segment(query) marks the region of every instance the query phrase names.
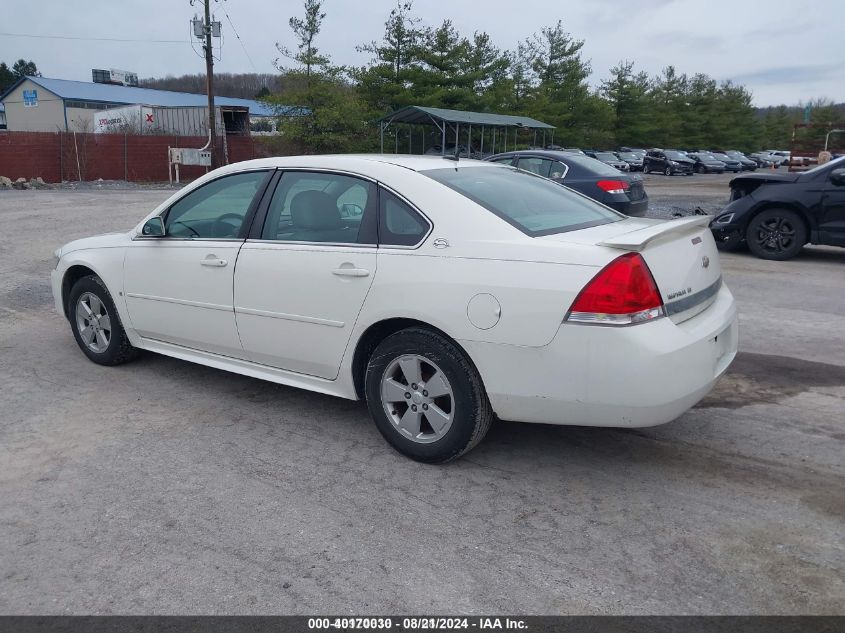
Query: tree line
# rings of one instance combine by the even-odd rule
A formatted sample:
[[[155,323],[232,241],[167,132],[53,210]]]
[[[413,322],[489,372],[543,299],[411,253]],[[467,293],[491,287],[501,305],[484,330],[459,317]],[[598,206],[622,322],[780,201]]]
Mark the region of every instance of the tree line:
[[[295,49],[277,43],[280,56],[275,63],[281,74],[282,84],[266,100],[279,105],[306,105],[307,115],[283,119],[280,128],[291,150],[306,152],[374,150],[379,139],[374,121],[392,111],[411,105],[529,116],[556,126],[554,143],[565,146],[605,148],[615,146],[701,148],[721,147],[748,150],[789,147],[793,123],[801,120],[801,109],[782,107],[768,109],[761,115],[752,103],[752,94],[743,86],[730,81],[718,81],[705,74],[686,75],[670,65],[654,77],[636,68],[633,61],[621,60],[594,89],[587,83],[593,68],[583,56],[584,41],[567,32],[561,20],[520,41],[514,50],[501,50],[483,30],[462,35],[448,18],[437,25],[425,25],[415,13],[412,0],[399,0],[386,19],[382,39],[361,44],[357,50],[371,54],[370,62],[360,67],[337,66],[319,49],[319,35],[325,15],[324,0],[304,0],[303,15],[289,18]],[[838,121],[843,118],[842,108],[822,99],[812,103],[812,122]],[[439,133],[432,132],[432,142],[439,142]]]

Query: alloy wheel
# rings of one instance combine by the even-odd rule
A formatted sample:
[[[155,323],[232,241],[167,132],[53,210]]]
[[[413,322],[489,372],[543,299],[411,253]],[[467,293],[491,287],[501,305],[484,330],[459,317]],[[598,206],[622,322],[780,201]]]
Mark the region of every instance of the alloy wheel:
[[[452,424],[455,408],[455,399],[453,390],[444,372],[428,358],[413,353],[396,357],[385,369],[381,383],[381,401],[385,412],[398,431],[407,438],[417,443],[432,443],[442,438],[449,430]]]
[[[764,250],[771,253],[781,253],[789,249],[793,246],[796,235],[796,230],[789,219],[782,217],[774,217],[761,222],[758,226],[756,232],[756,240],[758,245]]]
[[[85,292],[77,300],[75,312],[77,329],[81,339],[88,349],[99,354],[105,352],[111,340],[112,328],[109,314],[103,302],[93,293]]]

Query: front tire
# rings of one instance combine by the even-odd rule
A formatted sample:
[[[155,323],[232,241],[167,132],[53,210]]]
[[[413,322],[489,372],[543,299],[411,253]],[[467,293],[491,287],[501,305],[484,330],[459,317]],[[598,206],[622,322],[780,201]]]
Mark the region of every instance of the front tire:
[[[799,253],[807,241],[807,230],[802,218],[796,213],[787,209],[769,209],[760,213],[752,219],[746,231],[746,242],[750,251],[759,258],[780,261],[791,259]]]
[[[671,167],[666,167],[663,173],[664,173],[665,176],[672,176],[673,174]]]
[[[365,378],[365,391],[369,411],[379,431],[398,452],[420,462],[440,464],[453,460],[474,448],[485,436],[493,420],[493,413],[479,374],[465,354],[453,343],[443,336],[431,330],[414,327],[396,332],[380,343],[369,360]]]
[[[109,366],[119,365],[134,359],[140,351],[131,345],[126,334],[111,296],[102,280],[96,274],[80,278],[72,287],[68,300],[68,313],[74,338],[82,351],[90,360],[98,364]]]

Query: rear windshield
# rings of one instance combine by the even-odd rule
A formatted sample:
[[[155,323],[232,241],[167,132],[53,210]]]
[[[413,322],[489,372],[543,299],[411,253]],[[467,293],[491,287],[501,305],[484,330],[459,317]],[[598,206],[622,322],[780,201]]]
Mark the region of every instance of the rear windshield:
[[[447,168],[421,171],[421,173],[465,196],[530,236],[539,236],[565,232],[600,225],[620,220],[625,217],[561,185],[531,173],[508,167],[470,167],[461,169]]]
[[[589,157],[585,155],[570,154],[560,159],[564,162],[568,163],[570,166],[575,165],[589,172],[590,174],[598,176],[614,176],[618,177],[620,173],[617,169],[598,160]]]

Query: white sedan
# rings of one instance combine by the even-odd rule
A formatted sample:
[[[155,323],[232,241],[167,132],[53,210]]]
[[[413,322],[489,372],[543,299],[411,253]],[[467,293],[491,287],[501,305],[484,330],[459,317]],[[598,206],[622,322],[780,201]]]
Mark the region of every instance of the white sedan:
[[[657,425],[675,419],[703,397],[730,365],[737,348],[737,315],[733,297],[722,281],[718,254],[705,216],[669,221],[627,217],[537,175],[492,163],[417,156],[350,155],[271,158],[230,165],[205,175],[164,202],[131,231],[78,240],[59,248],[51,281],[57,310],[69,320],[78,345],[94,363],[120,365],[146,350],[282,384],[366,402],[380,433],[400,452],[420,461],[441,463],[465,454],[483,438],[494,418],[553,424],[629,427]]]

